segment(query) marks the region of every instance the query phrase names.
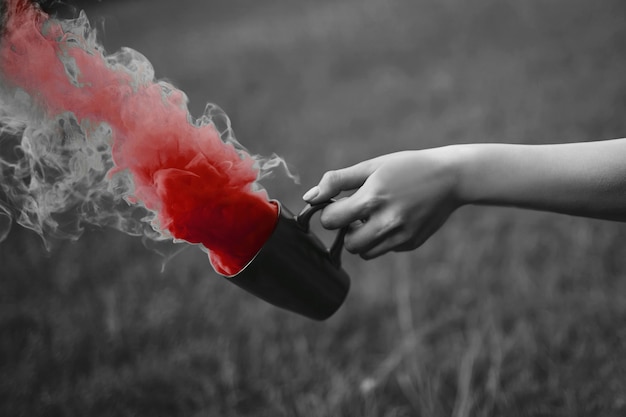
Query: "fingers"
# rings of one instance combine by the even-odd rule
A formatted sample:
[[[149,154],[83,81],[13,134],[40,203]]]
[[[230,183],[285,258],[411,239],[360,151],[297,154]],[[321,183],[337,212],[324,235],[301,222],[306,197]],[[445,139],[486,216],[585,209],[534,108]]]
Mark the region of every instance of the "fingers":
[[[345,238],[344,243],[345,249],[352,253],[358,254],[367,259],[368,254],[373,250],[375,255],[381,250],[394,247],[404,242],[406,238],[402,232],[402,224],[400,220],[394,217],[388,217],[379,215],[371,217],[367,222],[356,222],[351,224],[349,231]]]
[[[350,226],[350,231],[346,236],[344,242],[344,246],[348,252],[355,254],[366,260],[372,259],[385,254],[391,251],[406,251],[414,249],[424,242],[412,241],[408,234],[399,229],[379,233],[373,232],[367,223],[358,225]]]
[[[365,250],[358,253],[363,259],[368,260],[373,259],[392,251],[396,251],[396,252],[413,250],[424,242],[415,242],[407,241],[406,236],[400,233],[398,233],[380,241],[376,244],[372,245]]]
[[[448,215],[431,217],[420,222],[424,226],[413,230],[400,225],[390,230],[379,238],[367,242],[363,242],[360,247],[356,247],[357,251],[351,253],[358,253],[364,260],[372,259],[391,251],[400,252],[413,250],[419,247],[431,237],[443,224],[446,220]],[[353,236],[349,235],[345,237],[347,242],[346,247],[356,244],[352,242]],[[365,236],[367,239],[367,233],[362,232]],[[356,245],[360,245],[357,241]]]
[[[304,194],[303,199],[311,204],[324,202],[344,191],[352,190],[360,187],[371,173],[370,165],[366,161],[350,167],[338,170],[330,171],[326,172],[321,179],[318,185],[312,188]]]
[[[349,225],[354,222],[367,219],[369,215],[369,210],[368,205],[365,199],[361,197],[362,192],[360,188],[350,197],[340,199],[325,207],[320,217],[321,224],[327,229],[338,229]]]

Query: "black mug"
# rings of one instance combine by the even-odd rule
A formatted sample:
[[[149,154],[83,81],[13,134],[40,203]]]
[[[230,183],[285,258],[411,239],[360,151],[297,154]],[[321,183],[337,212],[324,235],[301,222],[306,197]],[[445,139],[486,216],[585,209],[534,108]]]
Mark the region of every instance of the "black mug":
[[[278,202],[279,212],[278,221],[272,234],[254,258],[238,274],[226,278],[232,283],[254,295],[276,306],[316,320],[325,320],[338,310],[347,296],[350,285],[350,277],[341,267],[341,254],[346,228],[339,231],[331,248],[327,249],[321,241],[310,230],[310,222],[312,215],[332,202],[330,201],[320,204],[308,205],[296,216]]]

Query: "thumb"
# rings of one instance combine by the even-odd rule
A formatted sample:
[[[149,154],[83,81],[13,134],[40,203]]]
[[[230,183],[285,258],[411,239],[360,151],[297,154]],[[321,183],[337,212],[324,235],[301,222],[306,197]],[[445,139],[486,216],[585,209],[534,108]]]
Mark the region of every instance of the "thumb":
[[[361,186],[372,172],[367,163],[360,163],[347,168],[336,170],[326,172],[322,177],[318,185],[312,188],[304,194],[302,198],[310,204],[322,203],[334,197],[343,191],[353,190]]]

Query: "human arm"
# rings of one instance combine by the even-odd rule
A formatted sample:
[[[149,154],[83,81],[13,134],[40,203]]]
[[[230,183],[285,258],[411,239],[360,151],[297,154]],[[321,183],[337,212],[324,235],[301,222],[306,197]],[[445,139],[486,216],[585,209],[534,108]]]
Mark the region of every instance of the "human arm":
[[[626,138],[604,141],[546,145],[470,144],[395,153],[368,160],[347,168],[327,172],[316,187],[305,194],[304,199],[312,204],[326,201],[343,191],[356,190],[353,194],[330,205],[322,212],[321,221],[324,227],[332,229],[350,225],[345,242],[346,249],[367,259],[375,257],[392,250],[410,250],[419,246],[435,232],[457,208],[467,204],[509,206],[555,212],[580,216],[626,221]]]

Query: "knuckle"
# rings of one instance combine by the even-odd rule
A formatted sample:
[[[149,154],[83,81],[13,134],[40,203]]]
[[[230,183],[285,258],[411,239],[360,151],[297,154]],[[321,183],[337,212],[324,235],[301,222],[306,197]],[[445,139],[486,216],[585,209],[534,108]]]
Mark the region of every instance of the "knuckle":
[[[341,219],[343,215],[343,211],[339,208],[333,205],[331,205],[322,210],[320,217],[320,222],[323,227],[327,229],[335,229],[343,226]]]
[[[350,253],[354,254],[358,253],[359,249],[359,248],[353,236],[352,236],[349,232],[344,239],[344,248]]]
[[[327,184],[333,184],[337,182],[341,179],[341,175],[340,171],[335,170],[331,170],[324,173],[321,179],[320,183]]]
[[[404,218],[400,214],[394,213],[388,213],[384,218],[381,223],[381,233],[385,234],[389,234],[391,233],[403,235],[407,232],[405,223]]]
[[[358,252],[358,250],[354,244],[348,241],[344,242],[344,244],[345,250],[352,254],[357,254]]]
[[[405,234],[407,231],[405,225],[405,221],[403,217],[399,215],[395,214],[388,219],[388,221],[387,226],[389,230],[398,232],[400,234]]]
[[[383,204],[383,200],[375,194],[369,193],[360,199],[359,203],[360,207],[360,212],[369,216],[378,211]]]
[[[320,222],[324,228],[329,229],[334,227],[333,218],[331,214],[326,212],[326,210],[323,210],[321,215],[320,218]]]

